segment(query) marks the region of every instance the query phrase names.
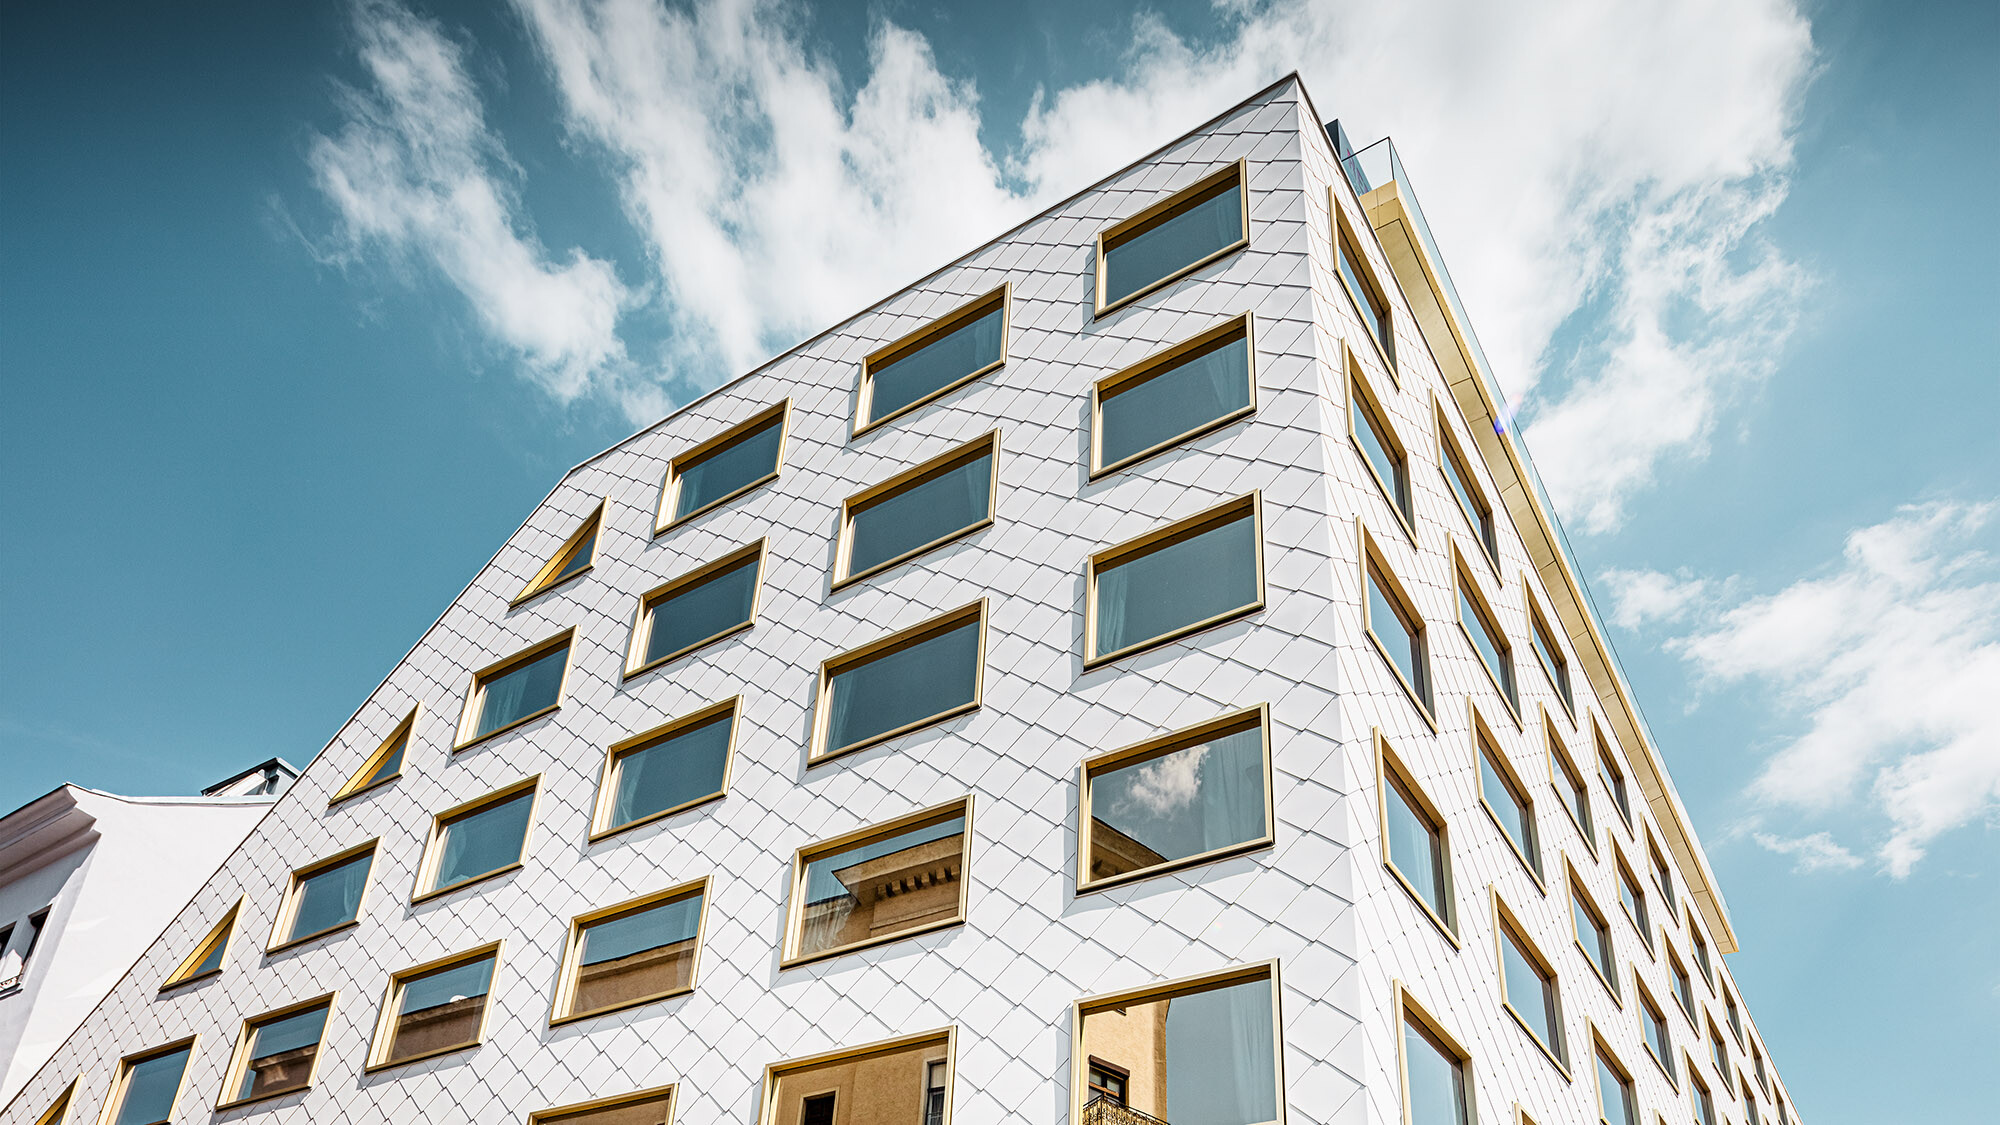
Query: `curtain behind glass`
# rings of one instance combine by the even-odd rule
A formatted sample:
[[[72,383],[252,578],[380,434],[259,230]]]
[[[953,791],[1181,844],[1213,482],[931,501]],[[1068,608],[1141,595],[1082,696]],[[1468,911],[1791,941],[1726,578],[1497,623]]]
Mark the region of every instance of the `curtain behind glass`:
[[[857,512],[853,518],[848,564],[849,573],[859,572],[950,535],[990,515],[990,477],[993,459],[983,456]]]
[[[184,1048],[167,1054],[139,1062],[132,1066],[120,1110],[112,1125],[140,1125],[168,1120],[190,1052]]]
[[[303,882],[289,937],[300,937],[319,932],[355,918],[372,861],[372,856],[362,856],[310,877]]]
[[[475,735],[486,734],[556,703],[568,654],[566,643],[487,682],[482,697],[480,718]]]
[[[1451,1056],[1425,1032],[1406,1019],[1404,1023],[1404,1052],[1411,1125],[1467,1125],[1465,1098],[1461,1068],[1457,1060]]]
[[[972,701],[977,683],[979,622],[974,620],[916,644],[838,672],[828,685],[832,698],[826,746],[831,751]]]
[[[1107,653],[1136,644],[1255,602],[1257,595],[1255,524],[1248,514],[1151,552],[1121,561],[1097,573],[1097,653]]]
[[[1175,1125],[1261,1125],[1278,1117],[1270,981],[1261,979],[1172,998],[1166,1015],[1167,1118]]]
[[[480,811],[448,825],[445,831],[444,846],[432,889],[442,889],[519,862],[534,795],[531,789],[500,804]]]
[[[1000,359],[1003,308],[997,308],[871,372],[870,418],[881,418]]]
[[[625,824],[722,789],[732,719],[727,715],[681,732],[668,739],[622,756],[617,763],[617,788],[611,819],[612,826]]]
[[[679,518],[701,509],[776,470],[782,428],[780,415],[737,443],[681,470],[674,515]]]
[[[1102,430],[1099,453],[1103,463],[1109,464],[1168,441],[1249,404],[1248,346],[1245,338],[1237,337],[1118,390],[1101,404]]]
[[[749,621],[754,604],[760,560],[754,556],[740,564],[673,593],[653,608],[645,659],[649,662],[688,648]]]
[[[1105,299],[1112,302],[1131,294],[1239,240],[1242,236],[1242,212],[1239,185],[1234,185],[1110,249],[1105,256]]]

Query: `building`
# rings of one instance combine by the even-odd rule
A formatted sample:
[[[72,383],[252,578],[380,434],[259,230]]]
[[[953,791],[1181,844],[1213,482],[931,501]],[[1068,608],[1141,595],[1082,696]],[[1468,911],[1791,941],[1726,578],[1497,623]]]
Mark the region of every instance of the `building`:
[[[124,797],[72,785],[63,786],[0,817],[0,1103],[12,1097],[81,1022],[246,835],[298,771],[281,759],[272,759],[202,791],[199,797]]]
[[[59,1105],[76,1121],[225,1120],[720,1125],[1221,1125],[1349,1123],[1794,1121],[1789,1098],[1722,959],[1738,940],[1693,830],[1637,714],[1499,402],[1407,181],[1386,145],[1344,159],[1302,87],[1293,77],[585,463],[565,476],[3,1117],[27,1125]],[[187,966],[225,932],[237,935],[217,973],[184,983]]]

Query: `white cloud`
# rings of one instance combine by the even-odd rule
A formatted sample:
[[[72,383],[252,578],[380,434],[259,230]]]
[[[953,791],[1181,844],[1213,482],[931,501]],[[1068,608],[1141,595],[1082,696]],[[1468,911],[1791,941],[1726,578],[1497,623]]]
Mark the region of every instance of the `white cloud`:
[[[1655,571],[1612,569],[1601,573],[1600,582],[1608,591],[1613,604],[1611,620],[1622,627],[1635,629],[1654,622],[1678,621],[1706,598],[1709,583],[1686,574],[1670,575]]]
[[[1734,600],[1714,618],[1668,643],[1710,685],[1738,685],[1767,695],[1776,710],[1802,718],[1805,729],[1771,755],[1751,787],[1751,796],[1762,805],[1823,814],[1865,801],[1887,824],[1875,856],[1892,876],[1904,877],[1938,835],[2000,813],[2000,626],[2000,581],[1993,558],[1975,545],[1997,505],[1935,502],[1902,508],[1892,519],[1850,533],[1839,564],[1770,594]]]
[[[1795,870],[1801,873],[1809,873],[1831,870],[1849,870],[1862,866],[1862,859],[1834,840],[1829,833],[1822,831],[1804,837],[1784,838],[1761,832],[1752,835],[1758,845],[1777,854],[1792,856],[1795,861]]]
[[[370,245],[427,262],[463,294],[489,335],[519,355],[530,376],[562,402],[590,390],[594,378],[621,366],[625,352],[616,330],[620,312],[634,299],[608,263],[572,250],[563,261],[552,261],[518,214],[520,206],[506,178],[518,174],[484,121],[478,94],[467,76],[461,50],[434,24],[387,0],[365,0],[353,10],[358,53],[370,81],[367,89],[347,89],[340,99],[346,122],[334,136],[315,136],[308,157],[316,184],[338,213],[350,255]]]
[[[1147,762],[1130,772],[1130,786],[1119,802],[1120,811],[1130,811],[1135,807],[1155,818],[1167,818],[1191,806],[1199,793],[1201,769],[1212,747],[1205,744]]]

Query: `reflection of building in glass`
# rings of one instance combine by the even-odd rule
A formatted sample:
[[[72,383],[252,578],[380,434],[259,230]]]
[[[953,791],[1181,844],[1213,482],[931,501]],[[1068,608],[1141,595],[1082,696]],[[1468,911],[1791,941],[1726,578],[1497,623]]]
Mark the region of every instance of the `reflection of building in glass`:
[[[775,1078],[770,1125],[941,1125],[949,1066],[949,1044],[941,1038],[855,1055],[782,1068]]]

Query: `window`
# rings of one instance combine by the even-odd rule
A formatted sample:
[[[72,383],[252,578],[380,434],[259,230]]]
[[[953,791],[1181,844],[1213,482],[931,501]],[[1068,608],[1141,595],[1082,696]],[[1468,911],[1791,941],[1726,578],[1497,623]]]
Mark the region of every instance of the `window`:
[[[1617,855],[1614,861],[1617,877],[1621,907],[1649,949],[1653,944],[1648,908],[1643,888],[1621,855]]]
[[[1384,413],[1374,401],[1357,375],[1350,375],[1349,418],[1350,436],[1373,477],[1406,529],[1414,536],[1414,513],[1406,451],[1385,419]]]
[[[813,765],[978,708],[983,676],[985,602],[971,604],[823,662],[818,685]]]
[[[844,501],[833,585],[836,589],[893,567],[992,524],[997,489],[996,460],[1000,444],[997,430],[852,495]]]
[[[422,709],[419,703],[397,725],[361,766],[335,794],[329,803],[334,804],[399,778],[414,726]]]
[[[325,1028],[335,997],[326,995],[246,1021],[224,1079],[225,1096],[217,1108],[227,1108],[309,1088],[315,1080]]]
[[[1576,944],[1615,999],[1619,996],[1612,936],[1604,917],[1587,895],[1575,870],[1571,868],[1569,872],[1572,892],[1571,913]]]
[[[461,749],[555,711],[560,705],[568,667],[573,630],[566,631],[475,673],[455,749]]]
[[[1732,1032],[1740,1045],[1743,1037],[1740,1009],[1734,997],[1725,984],[1721,990],[1728,1022]]]
[[[1789,1125],[1789,1116],[1785,1102],[1782,1097],[1775,1097],[1775,1104],[1779,1125]]]
[[[1268,713],[1262,707],[1234,713],[1084,761],[1079,803],[1084,836],[1080,850],[1079,892],[1238,854],[1273,843],[1274,830],[1269,781]]]
[[[596,1099],[583,1103],[535,1112],[528,1117],[528,1125],[666,1125],[673,1120],[676,1087],[669,1085],[616,1096]]]
[[[1695,925],[1693,920],[1692,909],[1688,907],[1689,913],[1689,921],[1688,930],[1695,961],[1709,987],[1714,989],[1714,975],[1709,953],[1708,945],[1701,932]]]
[[[1503,1005],[1567,1075],[1568,1059],[1557,973],[1526,936],[1525,929],[1495,893],[1494,898],[1496,935]]]
[[[365,893],[377,842],[373,840],[294,872],[286,899],[280,910],[270,951],[274,951],[356,924]]]
[[[412,902],[416,902],[520,867],[538,791],[538,775],[445,811],[435,818]]]
[[[1126,1105],[1129,1071],[1092,1057],[1087,1066],[1087,1091],[1086,1104],[1102,1099],[1118,1105]]]
[[[610,747],[593,817],[592,840],[662,818],[725,795],[740,704],[739,696],[693,712]]]
[[[484,1037],[489,995],[503,946],[497,942],[398,972],[391,978],[365,1069],[371,1071],[478,1046]]]
[[[1092,555],[1087,562],[1085,665],[1089,668],[1262,609],[1264,601],[1260,500],[1254,492]]]
[[[1379,350],[1386,365],[1393,372],[1396,366],[1395,341],[1391,308],[1375,278],[1372,268],[1360,250],[1343,212],[1336,201],[1332,208],[1337,218],[1336,249],[1339,275],[1371,339]]]
[[[1601,732],[1593,731],[1601,781],[1612,798],[1614,806],[1629,829],[1632,823],[1632,816],[1624,771],[1617,764],[1609,747],[1602,737]]]
[[[1553,727],[1545,723],[1550,746],[1551,780],[1565,809],[1593,855],[1596,851],[1596,843],[1588,791],[1582,775],[1570,760]]]
[[[1695,1002],[1691,986],[1691,980],[1687,970],[1670,946],[1668,950],[1668,961],[1673,980],[1674,991],[1676,999],[1691,1022],[1695,1019]]]
[[[1747,1125],[1760,1125],[1760,1120],[1757,1101],[1754,1089],[1748,1082],[1744,1082],[1741,1087]]]
[[[1710,1089],[1690,1062],[1688,1069],[1691,1093],[1695,1112],[1695,1121],[1700,1125],[1718,1125],[1712,1095]]]
[[[1375,735],[1384,862],[1404,888],[1411,892],[1456,945],[1456,920],[1451,885],[1449,847],[1444,818],[1420,791],[1379,732]]]
[[[700,930],[707,889],[706,880],[699,880],[581,915],[573,920],[562,966],[560,987],[552,1008],[552,1024],[637,1006],[690,992],[694,987]]]
[[[242,903],[240,898],[205,935],[195,947],[169,975],[161,987],[162,992],[221,972]]]
[[[47,927],[48,919],[52,908],[52,904],[32,913],[27,919],[27,935],[26,942],[21,954],[24,967],[32,957]]]
[[[969,847],[970,797],[805,847],[796,854],[784,967],[962,923],[965,906],[964,859]]]
[[[1634,1085],[1630,1074],[1612,1055],[1607,1047],[1600,1040],[1596,1047],[1596,1069],[1600,1120],[1607,1125],[1640,1125]]]
[[[514,598],[509,605],[517,606],[586,572],[594,565],[595,553],[603,515],[609,501],[602,501],[582,522],[577,529]]]
[[[164,1125],[172,1119],[175,1104],[183,1087],[187,1066],[196,1043],[196,1039],[190,1038],[121,1060],[118,1074],[108,1095],[105,1125]]]
[[[1400,1025],[1400,1049],[1403,1083],[1404,1125],[1471,1125],[1473,1117],[1468,1053],[1427,1014],[1418,1008],[1398,985],[1397,990]]]
[[[1512,713],[1518,716],[1519,710],[1513,666],[1511,647],[1495,616],[1469,576],[1454,550],[1457,578],[1458,620],[1462,630]]]
[[[1638,1001],[1643,1037],[1649,1052],[1671,1081],[1677,1081],[1673,1070],[1671,1035],[1664,1014],[1635,975],[1635,991]]]
[[[1452,434],[1444,412],[1440,406],[1436,421],[1439,437],[1439,463],[1449,489],[1459,509],[1466,519],[1487,556],[1497,569],[1499,556],[1492,509]]]
[[[1208,1125],[1259,1125],[1279,1119],[1277,996],[1275,964],[1269,962],[1193,979],[1166,982],[1076,1002],[1071,1016],[1078,1047],[1072,1055],[1070,1122],[1082,1122],[1089,1065],[1107,1065],[1124,1075],[1124,1104],[1132,1111],[1168,1121],[1204,1122]]]
[[[1361,532],[1364,584],[1366,591],[1363,613],[1364,630],[1377,649],[1389,663],[1406,691],[1417,704],[1427,724],[1435,726],[1431,718],[1432,699],[1427,667],[1427,647],[1422,619],[1412,607],[1412,603],[1374,548],[1373,543],[1364,528]]]
[[[1756,1042],[1753,1040],[1748,1047],[1752,1058],[1754,1073],[1759,1086],[1766,1092],[1770,1090],[1764,1058]]]
[[[1574,713],[1574,704],[1567,661],[1560,644],[1535,603],[1532,592],[1526,595],[1527,613],[1532,645],[1540,664],[1566,709]]]
[[[35,1119],[35,1125],[66,1125],[70,1109],[79,1080],[73,1080],[41,1116]],[[7,930],[0,930],[0,949],[4,949]],[[1782,1119],[1782,1103],[1779,1105]]]
[[[642,595],[624,675],[630,678],[688,654],[712,642],[751,627],[755,621],[759,583],[766,541],[761,539],[674,578]]]
[[[789,415],[789,400],[782,401],[672,458],[665,476],[655,528],[656,535],[709,511],[777,478],[781,469]]]
[[[1648,842],[1649,859],[1654,883],[1661,893],[1663,903],[1670,905],[1673,899],[1673,886],[1671,870],[1665,857],[1655,841],[1649,835]],[[1669,921],[1671,921],[1672,912],[1670,908],[1667,912]]]
[[[1729,1081],[1730,1071],[1727,1045],[1719,1029],[1711,1019],[1706,1023],[1711,1049],[1711,1058],[1717,1072],[1725,1084]]]
[[[1532,801],[1481,721],[1475,717],[1475,739],[1478,751],[1482,805],[1500,828],[1511,846],[1539,884],[1542,879],[1541,861]]]
[[[1010,286],[1004,285],[870,354],[863,362],[854,432],[856,436],[932,401],[1004,365],[1007,357],[1007,340],[1010,317]]]
[[[762,1110],[756,1119],[762,1125],[870,1125],[876,1123],[947,1125],[951,1114],[950,1095],[955,1031],[948,1028],[769,1065],[765,1073]]]
[[[1092,384],[1092,479],[1133,464],[1248,415],[1256,409],[1252,316],[1246,313]]]
[[[1249,228],[1245,166],[1240,159],[1100,232],[1096,241],[1096,316],[1103,315],[1248,245]]]

